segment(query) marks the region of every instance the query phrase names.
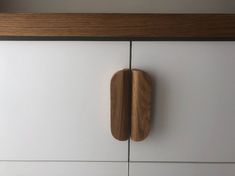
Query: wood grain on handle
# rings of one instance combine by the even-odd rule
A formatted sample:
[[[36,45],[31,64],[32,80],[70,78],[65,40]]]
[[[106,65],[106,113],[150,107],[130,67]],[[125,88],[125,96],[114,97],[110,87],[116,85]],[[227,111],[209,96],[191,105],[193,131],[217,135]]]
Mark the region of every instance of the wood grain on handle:
[[[113,137],[121,141],[128,140],[130,136],[130,129],[131,103],[131,71],[128,69],[124,69],[114,74],[111,81],[111,130]]]
[[[151,108],[152,88],[152,84],[151,79],[148,74],[140,70],[134,69],[132,71],[132,96],[131,117],[131,139],[135,141],[139,141],[143,140],[148,136],[150,129],[150,122]]]

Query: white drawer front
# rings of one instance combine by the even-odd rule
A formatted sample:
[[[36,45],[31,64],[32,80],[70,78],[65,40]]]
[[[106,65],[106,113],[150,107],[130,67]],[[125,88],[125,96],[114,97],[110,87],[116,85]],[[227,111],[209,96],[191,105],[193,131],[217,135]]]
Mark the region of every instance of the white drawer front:
[[[235,42],[133,42],[133,51],[132,68],[137,68],[142,69],[149,73],[155,82],[155,92],[153,110],[152,128],[149,137],[144,141],[137,143],[131,141],[131,161],[186,161],[209,162],[235,162],[235,70]]]
[[[110,129],[109,85],[112,74],[118,70],[129,66],[129,42],[98,42],[76,41],[1,41],[0,44],[0,150],[0,160],[62,160],[123,161],[127,161],[127,153],[128,147],[127,142],[120,142],[114,139],[111,134]]]
[[[82,175],[87,176],[127,176],[127,163],[123,162],[118,163],[118,162],[114,163],[102,162],[80,162],[76,163],[70,162],[35,162],[31,163],[27,162],[15,162],[17,163],[11,162],[1,162],[0,165],[0,175],[9,176],[78,176]]]
[[[172,164],[166,163],[131,163],[130,166],[130,176],[147,176],[145,175],[152,176],[234,176],[235,170],[235,164],[194,164],[186,163],[182,164],[170,163]]]

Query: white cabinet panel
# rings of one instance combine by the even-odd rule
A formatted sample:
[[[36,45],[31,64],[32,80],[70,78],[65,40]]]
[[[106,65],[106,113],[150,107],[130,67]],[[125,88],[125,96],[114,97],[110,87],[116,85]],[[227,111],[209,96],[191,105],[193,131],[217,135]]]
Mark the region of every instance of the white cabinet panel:
[[[152,176],[234,176],[235,170],[235,164],[196,164],[186,163],[182,164],[182,163],[178,164],[174,163],[131,163],[130,166],[130,176],[147,176],[145,175]]]
[[[70,162],[32,162],[34,163],[26,162],[1,162],[0,165],[0,175],[9,176],[78,176],[82,175],[87,176],[127,176],[128,172],[127,167],[127,163],[123,162],[110,163],[106,162],[74,162],[76,163]]]
[[[76,41],[1,41],[0,44],[0,150],[0,160],[78,160],[127,161],[127,142],[119,142],[112,137],[110,130],[110,113],[109,96],[110,92],[109,88],[111,76],[118,70],[129,66],[129,42],[98,42]]]
[[[235,42],[133,42],[133,51],[132,68],[136,68],[143,69],[151,75],[155,83],[155,91],[153,107],[152,128],[149,137],[145,140],[139,143],[131,142],[131,161],[186,161],[209,162],[235,162],[235,70]]]

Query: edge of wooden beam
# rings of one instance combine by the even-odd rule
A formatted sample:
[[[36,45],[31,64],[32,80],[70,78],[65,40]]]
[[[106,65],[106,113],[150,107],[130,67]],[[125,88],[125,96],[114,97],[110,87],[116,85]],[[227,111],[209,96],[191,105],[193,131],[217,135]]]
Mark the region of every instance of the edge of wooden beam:
[[[10,38],[13,37],[46,37],[77,38],[97,38],[136,39],[134,38],[143,39],[172,39],[177,38],[188,39],[192,38],[193,39],[199,38],[200,39],[235,39],[235,14],[108,14],[62,13],[0,13],[0,37]]]

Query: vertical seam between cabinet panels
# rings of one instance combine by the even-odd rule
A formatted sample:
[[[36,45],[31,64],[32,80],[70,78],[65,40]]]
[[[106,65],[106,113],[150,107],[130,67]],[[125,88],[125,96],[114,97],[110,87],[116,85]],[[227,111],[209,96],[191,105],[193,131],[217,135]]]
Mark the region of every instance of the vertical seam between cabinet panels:
[[[131,75],[132,63],[132,42],[130,39],[129,52],[129,67],[130,73]],[[128,176],[130,175],[130,137],[128,140]],[[131,123],[131,118],[130,120],[130,125]],[[130,85],[132,85],[131,82]],[[131,81],[132,83],[132,78]],[[131,133],[131,128],[130,131]]]
[[[129,52],[129,68],[131,71],[132,67],[132,41],[130,41]]]

